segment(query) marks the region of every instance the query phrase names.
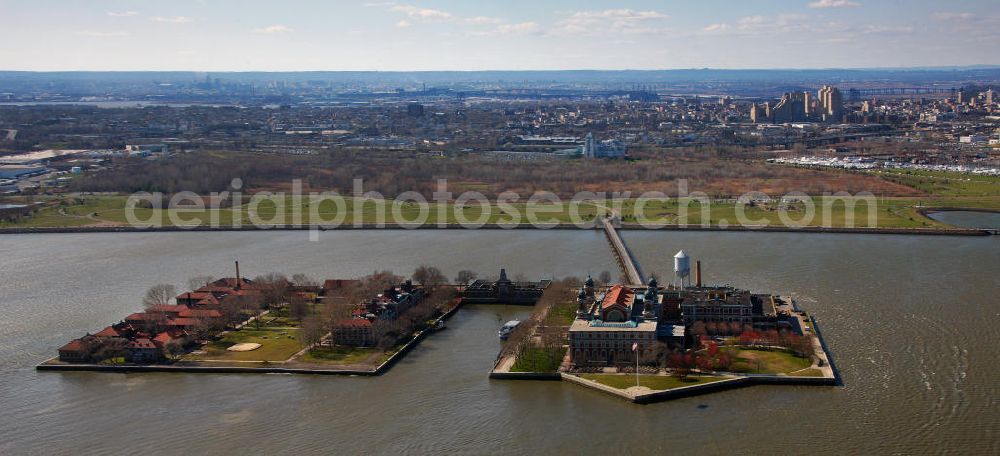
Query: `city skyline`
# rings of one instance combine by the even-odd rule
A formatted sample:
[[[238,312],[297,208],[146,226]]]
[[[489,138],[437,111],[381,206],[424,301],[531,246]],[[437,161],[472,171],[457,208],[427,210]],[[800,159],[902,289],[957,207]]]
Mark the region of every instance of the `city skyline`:
[[[671,69],[684,68],[872,68],[986,65],[1000,64],[1000,15],[987,1],[915,1],[900,9],[899,2],[870,0],[793,0],[748,4],[633,1],[624,3],[553,1],[542,5],[522,1],[482,4],[442,0],[411,2],[294,2],[278,4],[263,2],[172,2],[100,1],[74,5],[57,2],[0,2],[5,12],[0,37],[19,45],[0,48],[1,69],[37,71],[88,70],[294,71],[309,70],[367,70],[390,71],[462,70]]]

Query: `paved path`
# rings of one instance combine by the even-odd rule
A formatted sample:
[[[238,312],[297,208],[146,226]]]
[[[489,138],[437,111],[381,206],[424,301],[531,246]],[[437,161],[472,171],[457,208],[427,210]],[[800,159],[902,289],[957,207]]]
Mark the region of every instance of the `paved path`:
[[[644,283],[638,269],[638,267],[614,226],[610,218],[603,218],[602,225],[606,235],[612,247],[613,252],[624,274],[629,285],[634,286],[643,286]]]

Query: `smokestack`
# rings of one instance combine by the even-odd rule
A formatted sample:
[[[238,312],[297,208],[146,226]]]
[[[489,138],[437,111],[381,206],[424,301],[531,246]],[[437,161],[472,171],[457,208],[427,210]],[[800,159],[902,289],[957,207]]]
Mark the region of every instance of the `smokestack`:
[[[701,264],[700,260],[696,260],[696,286],[698,287],[702,287],[701,265]]]
[[[235,261],[236,275],[236,283],[235,287],[238,289],[239,288],[241,283],[240,280],[240,276],[239,265],[238,261],[239,260]]]

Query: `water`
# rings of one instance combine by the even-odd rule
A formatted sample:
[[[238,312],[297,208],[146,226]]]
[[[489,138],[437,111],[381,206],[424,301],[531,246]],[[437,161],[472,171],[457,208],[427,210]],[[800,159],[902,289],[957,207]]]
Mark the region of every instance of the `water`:
[[[1000,213],[972,211],[942,211],[931,213],[928,216],[932,219],[955,226],[967,228],[990,229],[1000,229]]]
[[[374,378],[274,375],[123,374],[35,372],[33,365],[53,355],[59,344],[141,308],[138,300],[147,286],[164,280],[182,286],[189,276],[224,273],[237,256],[247,276],[271,271],[304,272],[318,278],[358,276],[376,268],[404,272],[422,263],[439,265],[449,277],[464,268],[494,275],[499,267],[531,277],[556,277],[615,269],[602,233],[587,231],[387,231],[379,232],[323,232],[319,243],[308,243],[304,232],[168,233],[0,236],[0,367],[0,453],[178,453],[495,454],[570,454],[694,452],[701,454],[764,453],[1000,453],[1000,385],[996,363],[1000,356],[999,244],[995,237],[939,237],[778,233],[622,232],[646,273],[657,272],[667,282],[672,255],[681,248],[702,261],[705,280],[797,295],[803,307],[815,314],[845,381],[844,387],[759,386],[641,407],[568,383],[491,381],[486,376],[498,349],[495,330],[505,321],[526,316],[525,308],[477,306],[461,309],[444,331],[431,336],[384,376]]]

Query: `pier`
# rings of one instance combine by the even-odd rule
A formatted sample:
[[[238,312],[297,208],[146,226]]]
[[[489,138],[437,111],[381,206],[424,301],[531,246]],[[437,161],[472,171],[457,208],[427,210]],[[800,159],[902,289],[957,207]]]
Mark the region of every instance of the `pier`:
[[[621,270],[624,275],[628,285],[637,286],[643,286],[644,282],[638,266],[631,254],[625,245],[613,223],[612,218],[603,218],[602,223],[603,229]]]

